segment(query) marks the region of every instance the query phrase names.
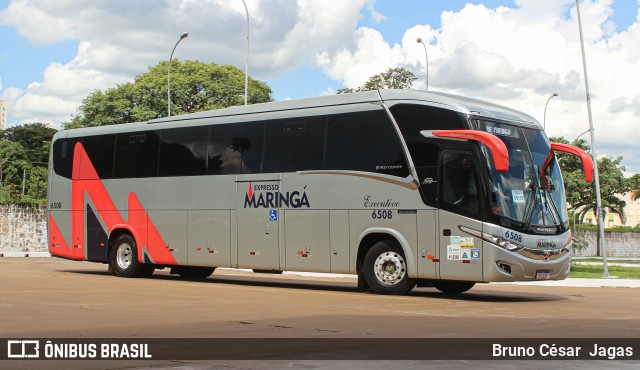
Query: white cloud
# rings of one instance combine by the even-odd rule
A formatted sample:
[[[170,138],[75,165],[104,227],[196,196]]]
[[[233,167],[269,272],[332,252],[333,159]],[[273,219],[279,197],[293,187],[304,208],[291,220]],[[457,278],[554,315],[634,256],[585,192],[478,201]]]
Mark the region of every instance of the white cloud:
[[[460,11],[446,11],[441,14],[441,27],[436,29],[426,24],[416,25],[406,30],[400,43],[389,44],[379,31],[370,27],[357,27],[363,11],[376,22],[384,20],[384,16],[375,10],[375,0],[335,1],[329,7],[326,0],[246,0],[251,16],[250,74],[262,80],[281,77],[305,64],[318,66],[333,80],[340,81],[347,87],[358,87],[372,75],[396,66],[406,67],[417,75],[416,88],[424,88],[425,53],[415,39],[420,36],[428,44],[430,89],[478,97],[522,110],[543,121],[544,104],[555,91],[560,95],[549,103],[546,120],[548,135],[573,138],[588,128],[581,54],[574,0],[516,0],[517,6],[491,9],[483,5],[468,4]],[[241,1],[218,0],[130,1],[98,0],[87,3],[83,0],[13,0],[0,14],[0,25],[10,26],[33,43],[50,43],[70,39],[79,41],[78,54],[68,64],[52,63],[44,70],[42,79],[21,90],[6,85],[1,95],[10,102],[13,116],[25,121],[41,120],[57,123],[67,120],[85,96],[95,89],[104,89],[128,80],[168,57],[181,32],[187,31],[191,34],[176,50],[174,57],[235,65],[244,70],[246,17]],[[627,166],[640,171],[640,156],[636,155],[640,134],[640,73],[637,66],[640,55],[640,14],[634,24],[619,32],[612,26],[612,0],[582,0],[581,7],[598,152],[612,156],[624,155]]]
[[[55,125],[68,120],[84,98],[95,89],[105,89],[130,80],[151,66],[168,59],[171,50],[181,33],[186,31],[191,34],[175,50],[175,58],[235,65],[244,70],[246,37],[246,13],[241,1],[217,0],[180,0],[160,2],[153,0],[98,0],[89,2],[82,0],[49,1],[45,0],[13,0],[0,14],[0,24],[12,27],[31,42],[46,44],[68,39],[79,41],[78,53],[68,64],[50,63],[43,72],[43,79],[23,89],[1,92],[10,102],[13,116],[24,122],[43,119]],[[356,27],[359,15],[365,4],[365,0],[335,2],[329,6],[322,0],[246,0],[250,15],[250,73],[252,77],[264,80],[283,76],[289,71],[313,62],[315,54],[322,50],[334,50],[348,46],[343,35],[352,33]]]
[[[570,0],[517,0],[517,8],[499,7],[491,10],[483,5],[468,4],[459,11],[442,12],[441,29],[433,30],[427,25],[417,25],[407,30],[401,44],[389,45],[377,30],[361,27],[352,36],[355,47],[319,54],[318,63],[331,78],[341,80],[348,87],[360,86],[369,76],[391,67],[402,66],[414,72],[419,79],[414,87],[424,88],[424,51],[414,40],[418,36],[432,41],[428,44],[430,89],[462,94],[497,102],[526,112],[543,121],[544,104],[551,94],[556,92],[560,95],[549,103],[546,120],[548,135],[553,136],[564,136],[571,140],[588,128],[587,108],[575,2]],[[640,22],[635,23],[622,32],[616,32],[609,17],[612,13],[611,0],[583,0],[580,7],[585,39],[591,97],[598,152],[611,156],[623,155],[628,166],[640,171],[640,159],[637,155],[640,127],[640,75],[637,64],[640,59]]]

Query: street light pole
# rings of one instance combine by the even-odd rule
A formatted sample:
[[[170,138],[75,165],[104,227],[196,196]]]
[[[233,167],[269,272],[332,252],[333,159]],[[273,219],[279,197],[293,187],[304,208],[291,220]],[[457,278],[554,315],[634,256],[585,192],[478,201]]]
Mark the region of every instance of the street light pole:
[[[547,130],[546,129],[546,115],[547,107],[549,102],[553,97],[557,97],[558,95],[558,93],[553,93],[548,99],[545,105],[543,120],[543,129]]]
[[[166,116],[170,117],[171,115],[170,102],[171,104],[170,95],[170,75],[171,63],[172,57],[177,46],[183,39],[187,38],[189,34],[187,32],[183,32],[185,33],[182,33],[179,39],[174,46],[172,51],[170,57],[168,64],[168,71],[167,76],[168,82],[167,103],[167,109],[168,115]]]
[[[587,67],[586,60],[582,27],[579,4],[579,0],[576,0],[576,6],[578,21],[582,56],[583,68],[585,80],[586,97],[588,110],[588,115],[590,131],[592,156],[594,164],[594,177],[596,197],[596,211],[598,219],[598,237],[600,244],[603,261],[603,277],[609,277],[604,234],[604,222],[602,209],[600,189],[595,140],[594,128],[592,116],[590,93],[588,81]]]
[[[429,65],[427,48],[425,43],[424,43],[422,38],[419,37],[416,39],[417,43],[422,44],[424,48],[426,61],[426,77],[425,81],[426,85],[425,90],[428,91],[429,89],[428,85],[429,75]]]
[[[246,49],[245,72],[245,85],[244,104],[247,105],[248,103],[248,74],[249,52],[250,37],[249,20],[249,15],[248,8],[244,0],[242,0],[242,2],[245,8],[247,21],[246,24],[246,41],[247,39],[246,45]]]

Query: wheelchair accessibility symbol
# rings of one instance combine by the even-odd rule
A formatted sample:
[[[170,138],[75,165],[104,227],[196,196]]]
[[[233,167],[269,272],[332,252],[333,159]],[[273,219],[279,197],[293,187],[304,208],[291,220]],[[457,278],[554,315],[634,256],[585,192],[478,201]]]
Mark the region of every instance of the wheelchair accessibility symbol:
[[[276,210],[270,210],[269,213],[269,220],[272,221],[277,221],[278,219],[278,211]]]

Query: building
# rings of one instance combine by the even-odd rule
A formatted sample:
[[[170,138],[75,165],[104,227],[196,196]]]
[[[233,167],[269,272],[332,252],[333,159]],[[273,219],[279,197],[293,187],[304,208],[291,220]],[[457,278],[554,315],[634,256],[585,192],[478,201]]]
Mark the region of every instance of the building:
[[[632,199],[635,192],[630,192],[626,193],[622,199],[626,201],[626,205],[624,209],[625,214],[626,218],[626,226],[630,226],[634,227],[640,225],[640,198],[635,200]]]
[[[7,101],[3,100],[0,100],[0,129],[6,129],[7,123],[7,115],[8,105]]]
[[[606,214],[605,227],[626,226],[635,227],[640,225],[640,199],[633,200],[634,192],[632,191],[624,194],[617,194],[616,196],[626,202],[623,212],[626,219],[624,223],[617,214],[609,213]],[[584,222],[587,223],[595,224],[596,220],[593,212],[588,212],[584,218]]]

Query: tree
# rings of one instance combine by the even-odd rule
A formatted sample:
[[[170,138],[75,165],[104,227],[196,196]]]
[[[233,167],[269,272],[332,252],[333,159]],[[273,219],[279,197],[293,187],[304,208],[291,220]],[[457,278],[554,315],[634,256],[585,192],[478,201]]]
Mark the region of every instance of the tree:
[[[167,116],[167,61],[149,68],[147,72],[136,77],[134,82],[124,83],[104,91],[96,90],[85,98],[78,110],[78,114],[69,122],[64,124],[64,128],[72,128],[96,126],[143,121]],[[233,66],[226,65],[208,64],[198,61],[181,61],[174,59],[171,65],[171,115],[178,115],[239,105],[244,104],[244,72]],[[249,78],[249,104],[272,101],[271,88],[265,83]]]
[[[559,161],[565,185],[566,194],[570,209],[576,213],[581,223],[588,212],[592,212],[595,216],[597,207],[596,200],[595,183],[586,183],[580,159],[572,155],[563,153],[555,153]],[[626,218],[624,213],[625,201],[615,195],[629,192],[629,181],[624,176],[625,167],[621,165],[623,158],[619,156],[615,159],[604,157],[597,160],[598,171],[600,180],[600,186],[603,220],[606,220],[607,213],[617,214],[623,222]],[[578,140],[571,144],[589,152],[590,149],[585,140]],[[569,143],[565,138],[551,137],[550,142]],[[598,255],[600,252],[600,243],[598,239]]]
[[[26,151],[23,146],[19,143],[7,140],[0,140],[0,185],[4,185],[12,183],[21,183],[22,179],[22,169],[31,166],[30,162],[28,159]]]
[[[33,162],[48,163],[49,152],[51,141],[57,130],[44,123],[30,123],[12,127],[4,130],[0,133],[1,139],[19,143],[23,147],[28,161]]]
[[[9,128],[0,132],[0,203],[8,203],[38,205],[45,205],[47,196],[47,165],[51,140],[56,131],[45,124],[39,123],[33,123]]]
[[[411,89],[414,81],[418,79],[413,73],[401,67],[389,68],[387,71],[370,77],[368,81],[363,85],[355,89],[350,88],[340,89],[336,92],[339,94],[382,89]]]
[[[632,199],[635,200],[640,199],[640,174],[635,174],[628,179],[628,183],[632,193]]]

